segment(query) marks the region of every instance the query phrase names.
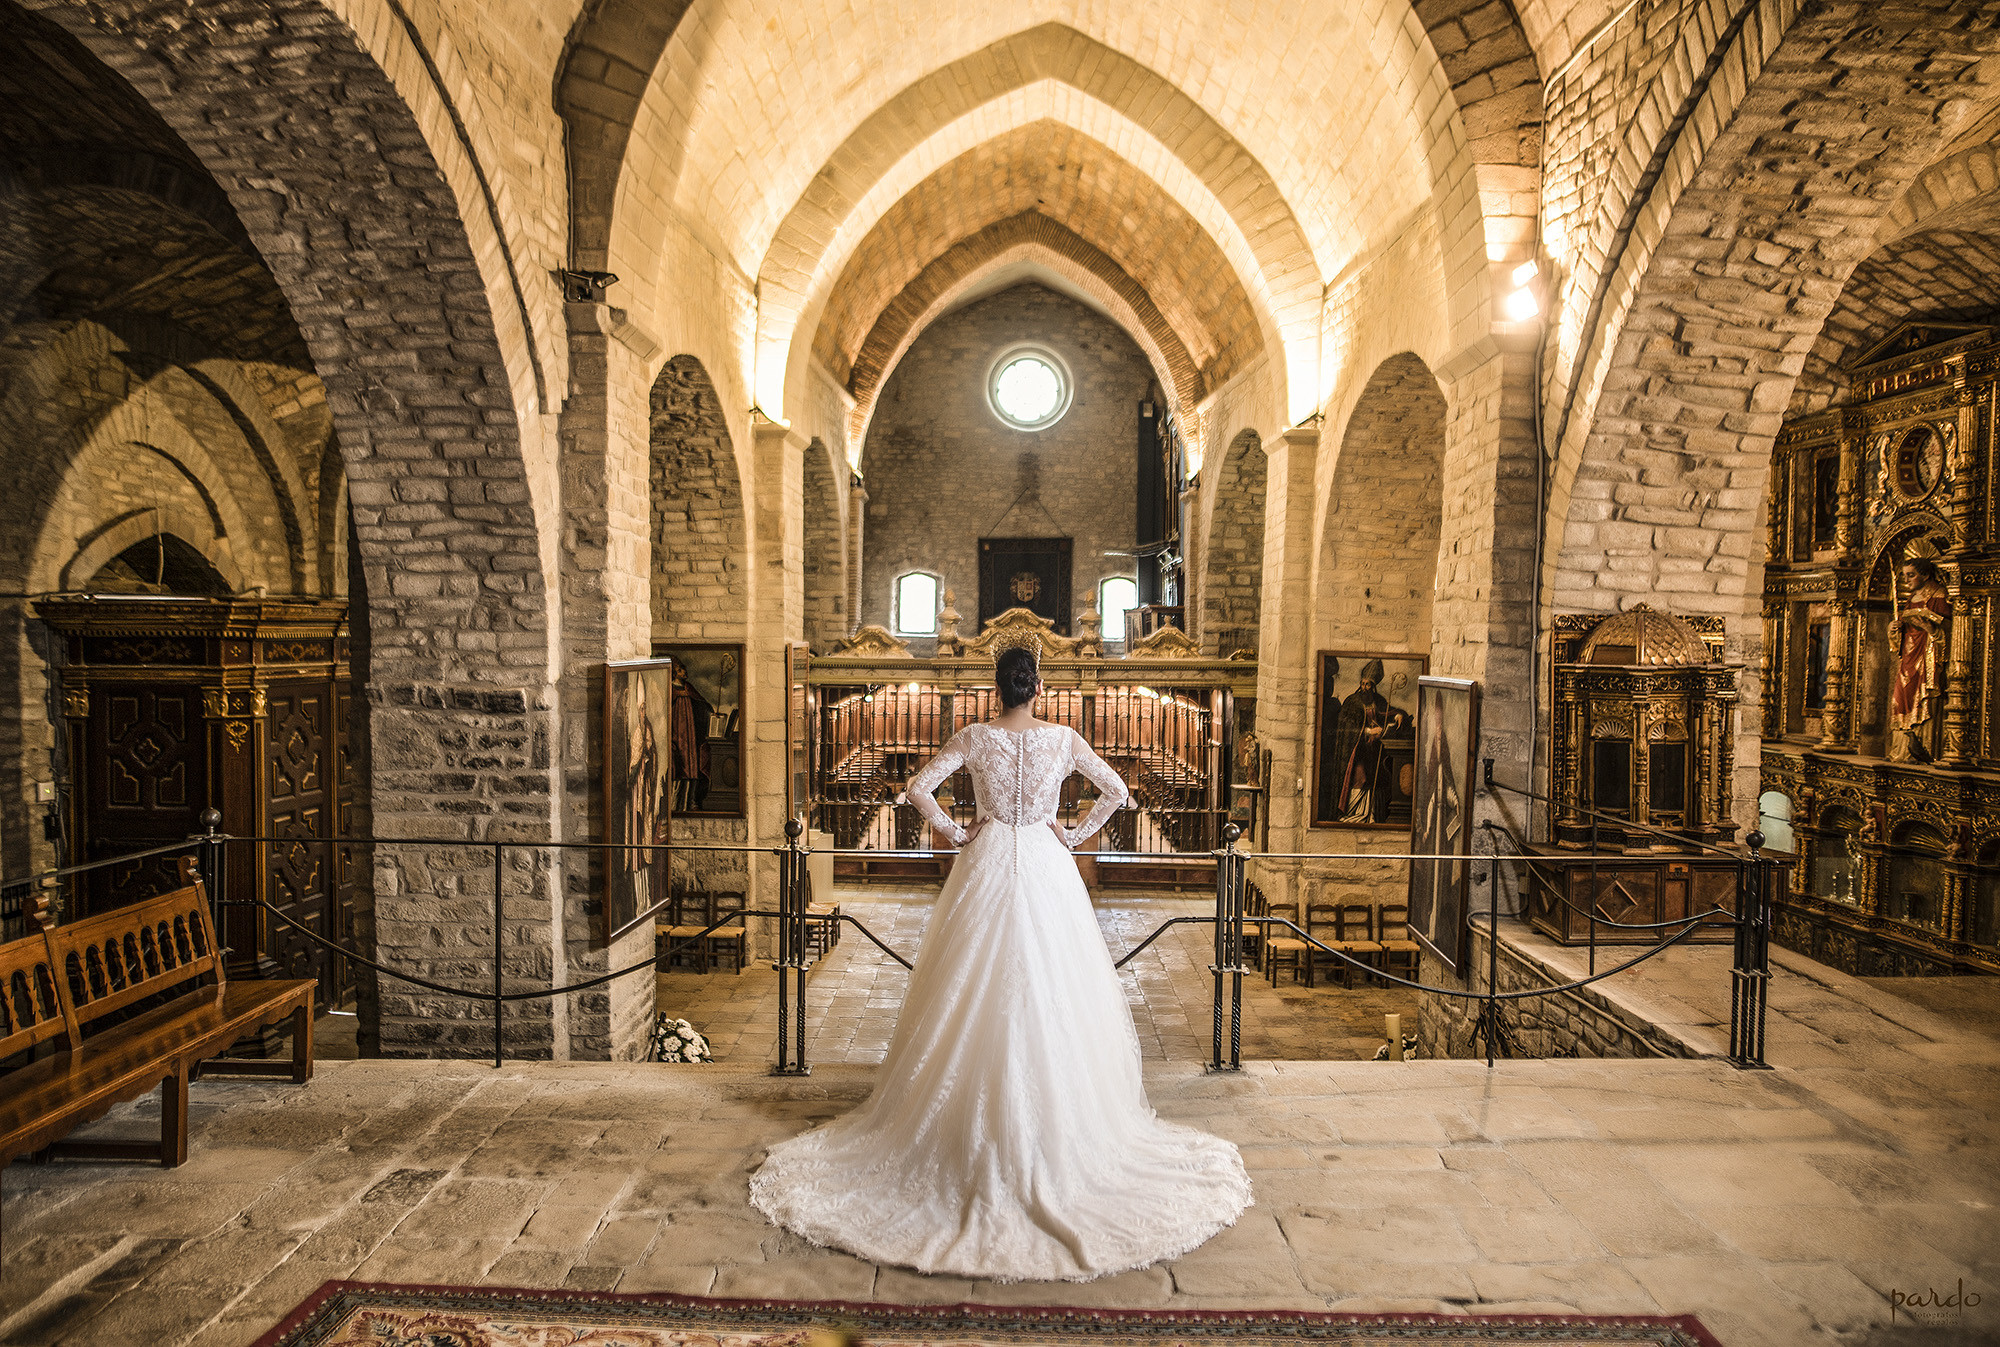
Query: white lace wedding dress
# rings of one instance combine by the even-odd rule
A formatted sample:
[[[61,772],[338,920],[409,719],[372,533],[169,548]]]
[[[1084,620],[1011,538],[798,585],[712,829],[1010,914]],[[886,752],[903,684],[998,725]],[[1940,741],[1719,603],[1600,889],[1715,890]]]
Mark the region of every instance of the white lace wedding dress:
[[[1070,849],[1096,831],[1128,797],[1123,781],[1071,728],[1043,725],[1018,733],[981,723],[959,733],[908,783],[907,798],[934,825],[961,845],[965,836],[937,807],[931,793],[961,765],[969,766],[984,826],[958,856],[934,909],[876,1089],[855,1111],[775,1146],[750,1183],[751,1200],[766,1216],[812,1241],[885,1263],[988,1280],[1086,1280],[1184,1254],[1232,1223],[1253,1198],[1238,1150],[1228,1141],[1158,1118],[1146,1100],[1134,1023]],[[1061,786],[1074,769],[1082,771],[1101,793],[1089,817],[1060,840],[1052,829]]]

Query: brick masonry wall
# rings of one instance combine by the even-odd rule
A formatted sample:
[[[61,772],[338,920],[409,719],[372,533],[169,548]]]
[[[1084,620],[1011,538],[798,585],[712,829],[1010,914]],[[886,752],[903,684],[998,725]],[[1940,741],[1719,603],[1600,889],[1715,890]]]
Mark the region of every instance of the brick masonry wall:
[[[655,639],[743,640],[747,635],[749,588],[745,507],[735,450],[716,390],[701,362],[690,356],[674,356],[658,374],[651,393],[652,626]]]
[[[1198,636],[1206,655],[1225,658],[1240,647],[1256,652],[1261,614],[1266,482],[1265,461],[1260,439],[1254,431],[1244,431],[1227,447],[1217,471],[1217,500],[1201,566],[1201,593],[1196,608],[1200,624]]]
[[[1447,411],[1442,391],[1421,360],[1408,354],[1392,357],[1374,373],[1348,421],[1340,447],[1321,547],[1319,586],[1313,613],[1316,640],[1322,648],[1428,652],[1433,642],[1432,599],[1437,580]]]
[[[1121,328],[1067,297],[1028,283],[979,301],[936,321],[911,347],[886,386],[863,452],[869,497],[861,609],[861,622],[890,625],[894,577],[914,569],[931,571],[955,592],[964,634],[974,633],[978,600],[978,540],[982,537],[1072,537],[1072,620],[1094,596],[1101,578],[1135,573],[1131,558],[1102,555],[1134,546],[1138,404],[1148,396],[1153,374],[1143,354]],[[1004,346],[1030,340],[1044,344],[1068,363],[1076,389],[1069,413],[1043,432],[1021,432],[1002,423],[986,401],[988,365]]]

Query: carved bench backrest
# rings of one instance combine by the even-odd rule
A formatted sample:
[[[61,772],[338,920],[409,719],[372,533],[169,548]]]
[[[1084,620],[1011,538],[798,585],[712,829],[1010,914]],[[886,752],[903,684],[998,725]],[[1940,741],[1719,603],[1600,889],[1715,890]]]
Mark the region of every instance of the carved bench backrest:
[[[45,935],[38,931],[32,935],[0,945],[0,1058],[10,1057],[53,1038],[63,1037],[69,1045],[76,1041],[76,1024],[66,998],[61,994],[56,963]]]
[[[79,1028],[135,1002],[196,978],[225,979],[215,946],[205,893],[191,859],[181,862],[182,888],[139,903],[54,928],[47,934],[56,972]]]

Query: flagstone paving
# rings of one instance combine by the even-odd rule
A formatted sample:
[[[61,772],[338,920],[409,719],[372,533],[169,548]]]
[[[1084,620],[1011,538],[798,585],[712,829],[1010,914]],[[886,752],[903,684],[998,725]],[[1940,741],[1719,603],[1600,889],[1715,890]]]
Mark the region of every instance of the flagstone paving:
[[[326,1279],[610,1289],[776,1298],[1436,1312],[1697,1313],[1727,1347],[1987,1341],[2000,1325],[2000,1217],[1996,1217],[2000,1044],[1936,1021],[1920,1043],[1872,1046],[1840,1063],[1742,1073],[1716,1060],[1252,1063],[1239,1075],[1206,1076],[1189,1061],[1150,1064],[1147,1085],[1160,1112],[1238,1141],[1257,1181],[1257,1206],[1210,1244],[1168,1264],[1087,1284],[994,1284],[918,1275],[813,1247],[764,1223],[745,1201],[745,1182],[768,1145],[861,1099],[879,1068],[833,1063],[802,1079],[771,1078],[758,1066],[326,1061],[310,1085],[205,1080],[193,1086],[190,1161],[182,1168],[15,1164],[0,1175],[7,1235],[0,1271],[0,1340],[12,1344],[241,1346]],[[1919,1336],[1889,1297],[1962,1286],[1982,1299]],[[94,1129],[141,1136],[155,1115],[152,1105],[124,1107]]]
[[[1384,1044],[1383,1016],[1401,1013],[1408,1033],[1414,1034],[1417,994],[1360,980],[1352,988],[1332,985],[1323,975],[1311,989],[1283,973],[1274,988],[1261,977],[1245,978],[1241,1055],[1248,1060],[1367,1060]],[[807,1046],[809,1062],[870,1064],[882,1061],[902,1002],[907,972],[850,927],[809,979]],[[1169,930],[1121,972],[1147,1061],[1206,1060],[1212,1044],[1213,927],[1188,923]],[[773,1060],[777,1019],[776,982],[767,965],[753,965],[741,972],[668,969],[659,975],[659,1009],[693,1024],[708,1038],[719,1062],[764,1063]],[[842,888],[836,892],[843,908],[906,958],[915,959],[935,893],[917,888]],[[1212,900],[1131,895],[1114,891],[1100,896],[1095,909],[1109,949],[1120,957],[1170,918],[1213,914]]]

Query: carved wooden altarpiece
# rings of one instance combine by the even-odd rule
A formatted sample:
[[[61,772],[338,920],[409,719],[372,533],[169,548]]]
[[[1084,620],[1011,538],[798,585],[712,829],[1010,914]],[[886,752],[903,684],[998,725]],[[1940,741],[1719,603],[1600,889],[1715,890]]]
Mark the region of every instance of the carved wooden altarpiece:
[[[358,850],[329,840],[349,835],[356,778],[346,602],[67,595],[39,601],[35,612],[58,637],[57,685],[68,781],[65,816],[68,862],[95,860],[175,842],[202,831],[201,816],[210,806],[221,811],[225,834],[292,839],[286,842],[226,847],[226,896],[257,896],[326,938],[352,945]],[[353,992],[346,965],[258,908],[226,908],[220,935],[230,954],[230,975],[317,978],[319,1008],[342,1006]],[[67,919],[109,910],[177,887],[174,855],[93,872],[66,895]]]
[[[1773,450],[1764,576],[1761,808],[1791,839],[1800,861],[1775,918],[1778,941],[1849,972],[1866,976],[2000,973],[2000,664],[1996,664],[1996,593],[2000,593],[2000,492],[1994,471],[1996,395],[2000,395],[2000,327],[1916,320],[1900,327],[1849,366],[1847,394],[1823,411],[1788,419]],[[1921,647],[1903,644],[1914,614],[1930,631]],[[1905,565],[1936,570],[1911,587]]]

